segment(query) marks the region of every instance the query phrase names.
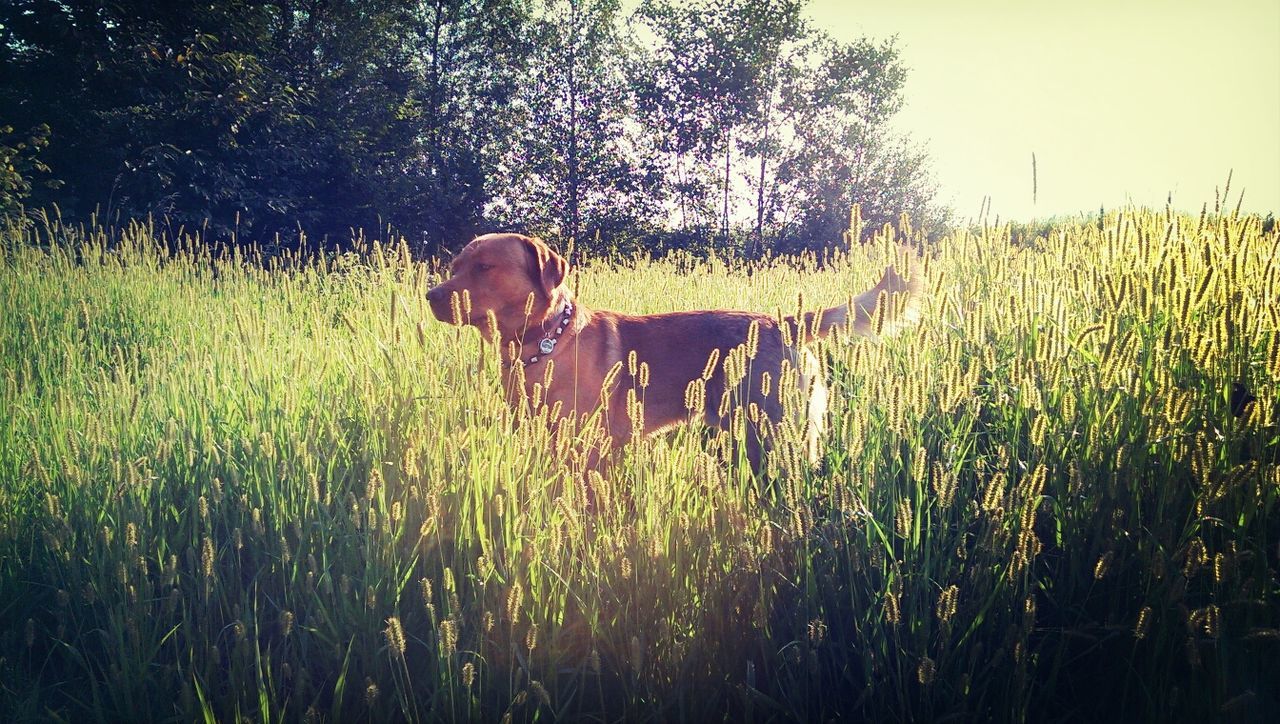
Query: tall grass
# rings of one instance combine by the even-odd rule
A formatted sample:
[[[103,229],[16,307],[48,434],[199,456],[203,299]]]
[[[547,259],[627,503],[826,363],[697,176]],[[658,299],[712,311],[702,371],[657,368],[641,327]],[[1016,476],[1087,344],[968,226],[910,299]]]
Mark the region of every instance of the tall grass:
[[[164,245],[142,224],[116,234],[49,226],[4,232],[0,259],[0,718],[115,720],[676,720],[1196,719],[1261,714],[1277,704],[1280,651],[1277,384],[1280,380],[1280,238],[1251,216],[1124,210],[1087,225],[1065,224],[1029,246],[1011,243],[1007,226],[956,233],[916,266],[930,291],[922,324],[894,338],[821,344],[832,392],[831,428],[821,470],[784,450],[770,458],[770,483],[760,486],[735,465],[720,441],[691,428],[638,444],[606,476],[583,478],[541,425],[504,407],[496,355],[472,332],[432,322],[422,296],[434,273],[392,246],[332,258],[258,260],[211,254],[193,240]],[[719,306],[786,312],[831,304],[869,286],[897,252],[887,230],[872,244],[829,259],[753,267],[680,258],[589,264],[574,281],[585,304],[636,312]]]

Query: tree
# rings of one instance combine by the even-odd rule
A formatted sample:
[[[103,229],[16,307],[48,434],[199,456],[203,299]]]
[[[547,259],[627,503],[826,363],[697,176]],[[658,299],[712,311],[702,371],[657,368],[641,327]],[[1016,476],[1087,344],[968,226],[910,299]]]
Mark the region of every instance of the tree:
[[[851,207],[858,204],[869,233],[886,223],[897,224],[905,212],[922,228],[936,228],[942,213],[933,205],[934,187],[926,169],[927,155],[892,130],[888,123],[901,107],[906,74],[893,41],[877,44],[865,39],[846,44],[817,34],[799,64],[792,68],[780,96],[792,140],[779,156],[770,214],[775,236],[773,247],[782,253],[817,248],[836,242],[846,227]]]
[[[408,202],[417,186],[417,176],[405,161],[423,153],[420,135],[421,113],[413,63],[417,56],[418,3],[407,0],[333,1],[312,0],[296,4],[280,0],[271,37],[270,62],[307,95],[300,110],[308,131],[294,146],[304,165],[299,179],[306,187],[306,200],[293,223],[311,233],[339,243],[346,240],[355,228],[410,230],[415,220]]]
[[[301,230],[340,242],[355,228],[389,226],[422,233],[429,252],[459,242],[479,227],[506,127],[500,110],[512,93],[525,41],[522,0],[244,0],[220,3],[124,1],[104,5],[80,1],[20,0],[0,7],[0,99],[17,128],[50,123],[46,165],[68,188],[61,196],[35,194],[35,204],[58,202],[72,216],[84,217],[98,208],[109,218],[152,214],[176,225],[264,240]]]
[[[506,143],[518,130],[516,116],[507,111],[513,101],[532,46],[529,12],[525,3],[514,0],[433,0],[423,4],[419,59],[415,64],[420,92],[422,154],[407,160],[418,168],[419,187],[406,194],[419,210],[408,224],[424,230],[430,253],[462,245],[486,224],[485,209],[502,187],[499,165],[507,148]]]
[[[56,200],[73,215],[86,216],[95,209],[132,216],[157,214],[194,227],[211,218],[230,227],[237,211],[276,213],[282,218],[296,215],[300,190],[288,181],[298,176],[292,149],[303,130],[297,108],[305,97],[254,51],[270,42],[264,35],[273,17],[273,7],[259,3],[214,4],[185,2],[162,5],[134,0],[105,5],[74,0],[55,2],[19,0],[0,9],[0,23],[7,29],[0,48],[0,84],[5,104],[19,127],[47,123],[50,130],[46,164],[68,190]],[[36,194],[33,201],[51,203],[53,196]]]
[[[534,27],[534,51],[515,103],[510,110],[521,129],[499,171],[500,191],[492,211],[498,220],[587,246],[598,232],[606,238],[627,236],[656,216],[660,177],[645,138],[630,120],[633,105],[622,62],[632,50],[618,29],[618,0],[548,0]]]
[[[723,242],[728,243],[734,148],[750,142],[741,136],[753,128],[760,140],[753,145],[764,171],[780,62],[786,48],[802,40],[808,31],[800,15],[803,4],[800,0],[703,0],[680,4],[670,0],[645,0],[636,15],[656,37],[652,57],[636,76],[645,120],[663,140],[662,147],[671,157],[678,176],[681,224],[687,224],[690,210],[706,209],[707,201],[696,197],[709,191],[708,185],[697,180],[710,175],[704,168],[717,163],[721,197],[719,220]],[[689,172],[690,167],[704,167],[703,174]]]
[[[220,2],[129,0],[12,0],[0,6],[0,125],[20,130],[1,139],[0,202],[6,210],[58,204],[66,219],[108,221],[143,216],[215,237],[270,241],[275,235],[345,242],[354,228],[395,228],[431,254],[458,247],[478,231],[503,225],[591,245],[598,234],[610,246],[745,244],[748,255],[832,243],[855,201],[871,223],[932,212],[923,154],[889,130],[888,122],[901,103],[905,75],[892,44],[838,43],[804,24],[799,0],[643,0],[627,33],[617,0],[235,0]],[[660,228],[674,217],[677,233]]]
[[[50,188],[58,188],[58,181],[47,179],[37,182],[36,176],[47,176],[49,168],[39,157],[40,150],[48,145],[49,127],[42,123],[23,137],[16,134],[11,126],[0,126],[0,217],[12,217],[20,212],[24,200],[29,197],[37,184]]]
[[[637,15],[655,36],[654,50],[635,75],[643,121],[660,140],[674,170],[674,186],[682,228],[706,218],[713,175],[719,175],[720,197],[719,223],[722,243],[729,244],[731,189],[754,190],[754,211],[746,253],[755,257],[769,248],[793,250],[821,247],[839,240],[852,205],[860,202],[869,221],[896,220],[903,211],[932,220],[938,215],[929,205],[934,193],[924,169],[925,156],[889,130],[889,121],[901,106],[906,73],[892,42],[877,45],[865,40],[841,43],[803,23],[799,0],[699,0],[678,4],[670,0],[646,0]]]

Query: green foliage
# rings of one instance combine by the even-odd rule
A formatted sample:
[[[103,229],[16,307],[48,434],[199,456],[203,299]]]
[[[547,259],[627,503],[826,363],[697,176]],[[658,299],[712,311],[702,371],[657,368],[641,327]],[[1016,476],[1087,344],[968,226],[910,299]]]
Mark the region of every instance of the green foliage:
[[[69,218],[159,218],[172,228],[203,229],[211,236],[271,240],[277,232],[296,238],[301,230],[341,242],[350,239],[352,227],[378,229],[385,224],[418,231],[430,252],[466,239],[478,223],[493,165],[491,145],[504,129],[492,120],[513,85],[503,68],[518,67],[522,16],[514,2],[441,2],[430,7],[401,0],[307,4],[304,8],[288,2],[168,3],[162,12],[150,1],[109,4],[17,2],[0,9],[0,24],[9,31],[0,47],[0,98],[18,123],[48,123],[51,129],[46,164],[68,186],[65,194],[36,194],[35,205],[58,203]]]
[[[270,44],[271,11],[262,4],[177,3],[158,14],[153,3],[65,3],[19,2],[6,5],[0,20],[9,32],[0,50],[0,91],[17,124],[47,123],[51,129],[46,161],[55,177],[66,182],[67,192],[55,198],[67,214],[83,219],[95,210],[107,216],[167,215],[176,224],[200,227],[208,219],[229,229],[236,214],[299,216],[298,185],[283,182],[298,173],[294,147],[304,124],[297,113],[303,97],[278,70],[263,62],[262,48]],[[55,197],[43,193],[32,200],[48,206]]]
[[[653,51],[638,60],[634,72],[643,119],[659,137],[661,146],[670,156],[683,231],[715,219],[720,227],[721,242],[727,245],[730,235],[730,202],[734,186],[733,163],[734,142],[742,146],[740,134],[755,124],[768,131],[768,115],[778,81],[780,57],[789,46],[801,41],[810,32],[800,18],[800,2],[768,3],[713,0],[697,3],[680,3],[652,0],[642,3],[636,15],[657,38]],[[765,156],[772,148],[761,146],[756,155]],[[713,189],[719,184],[719,199]]]
[[[533,48],[525,78],[508,113],[514,117],[516,131],[502,160],[501,186],[496,191],[492,218],[504,227],[541,234],[566,246],[571,238],[579,248],[595,250],[598,237],[610,240],[633,234],[657,218],[662,197],[662,181],[649,141],[632,122],[634,100],[624,72],[625,59],[636,52],[621,30],[618,0],[560,0],[546,2],[531,26]]]
[[[634,73],[639,93],[641,117],[658,137],[667,155],[680,226],[684,232],[718,222],[721,246],[732,247],[732,208],[754,208],[753,223],[739,225],[751,233],[739,250],[754,258],[766,252],[821,251],[842,235],[852,206],[860,205],[868,234],[886,224],[896,225],[904,212],[921,223],[931,238],[938,237],[945,215],[933,205],[934,190],[922,152],[888,129],[888,122],[902,105],[906,73],[893,43],[840,42],[810,27],[801,17],[802,2],[764,3],[742,0],[706,0],[690,3],[651,0],[641,4],[637,15],[657,38],[652,52],[638,60]]]
[[[530,4],[519,0],[443,0],[412,5],[407,26],[388,33],[371,33],[366,43],[398,46],[409,71],[403,82],[410,100],[396,119],[404,128],[400,136],[378,148],[376,170],[358,185],[376,194],[368,206],[403,231],[421,235],[426,253],[434,255],[457,248],[493,225],[487,211],[507,186],[502,161],[513,136],[521,132],[518,116],[511,112],[531,49]],[[351,158],[351,169],[366,170],[364,158]],[[345,200],[335,197],[332,205],[340,212]],[[334,36],[344,38],[346,30],[335,26]],[[341,126],[345,114],[334,121]]]
[[[896,338],[821,343],[833,398],[823,466],[810,470],[786,426],[779,427],[764,492],[736,463],[731,439],[690,428],[635,444],[605,476],[586,473],[549,439],[540,414],[514,414],[503,404],[497,355],[473,333],[431,321],[422,293],[436,276],[398,246],[317,258],[214,256],[196,239],[158,244],[153,228],[85,232],[52,224],[5,231],[0,251],[0,593],[0,719],[455,719],[1017,721],[1260,719],[1280,703],[1271,684],[1279,674],[1280,338],[1277,334],[1278,238],[1253,217],[1213,212],[1198,218],[1129,209],[1060,225],[1029,245],[998,224],[945,237],[913,271],[929,291],[920,325]],[[699,305],[773,310],[829,304],[869,285],[887,262],[906,267],[896,237],[884,233],[818,265],[812,257],[752,265],[686,256],[587,264],[574,279],[583,302],[640,314]]]
[[[821,249],[836,240],[852,204],[859,202],[872,230],[906,212],[919,220],[935,218],[923,154],[882,129],[902,100],[904,71],[892,46],[833,42],[805,25],[802,0],[699,0],[693,3],[645,2],[630,20],[616,0],[389,0],[176,2],[15,0],[0,5],[0,103],[5,127],[31,130],[24,149],[5,141],[14,171],[5,170],[4,208],[46,209],[72,222],[124,224],[152,217],[173,237],[198,228],[208,240],[346,246],[363,229],[409,237],[416,253],[437,256],[497,227],[534,231],[585,249],[610,246],[658,250],[681,238],[689,249],[751,255]]]
[[[37,176],[46,176],[51,169],[39,158],[39,151],[48,145],[50,129],[47,125],[41,124],[30,131],[24,138],[16,135],[12,126],[0,126],[0,217],[11,217],[19,214],[24,200],[30,195],[37,184],[56,189],[60,186],[59,181],[46,179],[38,182]]]

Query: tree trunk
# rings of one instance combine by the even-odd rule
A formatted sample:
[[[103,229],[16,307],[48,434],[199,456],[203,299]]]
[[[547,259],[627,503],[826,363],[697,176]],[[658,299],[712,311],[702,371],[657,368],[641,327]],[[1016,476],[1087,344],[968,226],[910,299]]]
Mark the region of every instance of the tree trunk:
[[[757,209],[756,230],[752,255],[757,257],[763,252],[763,223],[765,211],[765,189],[769,136],[771,115],[772,89],[765,100],[762,135],[762,142],[760,148],[760,163],[757,194]]]
[[[729,221],[729,204],[730,182],[731,160],[731,130],[726,128],[725,143],[725,163],[724,186],[723,209],[723,236],[725,248],[729,247],[729,237],[730,226]]]
[[[429,126],[427,130],[430,141],[428,152],[433,173],[430,203],[438,207],[443,196],[442,179],[441,131],[443,123],[442,92],[443,81],[441,76],[440,43],[441,31],[445,21],[444,16],[443,0],[435,0],[430,45],[430,93],[428,122]],[[428,251],[431,255],[438,255],[444,245],[443,238],[437,236]]]
[[[568,74],[569,118],[569,155],[567,167],[568,175],[568,237],[576,247],[580,230],[579,207],[578,128],[577,107],[579,90],[576,84],[576,42],[578,27],[578,3],[574,0],[570,1],[570,34]]]
[[[681,231],[687,231],[688,227],[688,210],[685,186],[685,178],[683,158],[682,154],[675,154],[676,164],[676,175],[678,187],[677,192],[677,199],[679,207],[681,222]]]

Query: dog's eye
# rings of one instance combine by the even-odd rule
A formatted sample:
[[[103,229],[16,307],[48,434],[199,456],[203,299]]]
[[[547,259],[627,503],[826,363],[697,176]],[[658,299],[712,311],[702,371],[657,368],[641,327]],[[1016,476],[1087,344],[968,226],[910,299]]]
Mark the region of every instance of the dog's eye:
[[[479,273],[487,272],[493,268],[493,264],[487,264],[481,263],[474,266],[475,270]]]

